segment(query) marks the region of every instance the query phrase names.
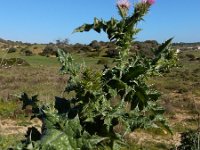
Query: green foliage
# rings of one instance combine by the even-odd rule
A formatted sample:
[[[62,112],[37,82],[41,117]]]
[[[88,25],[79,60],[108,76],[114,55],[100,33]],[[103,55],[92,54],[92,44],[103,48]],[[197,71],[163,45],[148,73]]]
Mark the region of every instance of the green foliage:
[[[73,60],[72,56],[59,49],[58,52],[58,58],[61,64],[61,73],[69,75],[68,83],[65,89],[66,93],[73,93],[70,99],[56,97],[55,106],[38,106],[36,96],[30,98],[25,94],[22,95],[23,109],[28,105],[32,105],[34,117],[37,117],[42,120],[43,126],[42,132],[38,139],[32,140],[33,131],[27,137],[27,139],[21,147],[28,149],[85,149],[111,149],[116,150],[126,145],[124,138],[127,134],[134,131],[139,128],[145,129],[151,127],[166,129],[171,132],[163,116],[164,110],[157,103],[160,93],[147,84],[148,78],[154,75],[158,75],[174,66],[176,61],[176,52],[170,48],[171,39],[162,44],[158,49],[153,50],[154,55],[153,59],[147,58],[139,53],[131,57],[129,56],[129,52],[132,42],[133,36],[138,33],[139,29],[136,29],[136,25],[148,11],[150,5],[147,3],[137,3],[132,16],[126,16],[127,13],[121,13],[122,20],[119,21],[113,18],[108,22],[95,18],[93,24],[85,24],[74,31],[81,32],[93,29],[98,32],[102,30],[108,34],[108,38],[115,43],[119,52],[119,56],[115,61],[115,66],[110,68],[106,66],[102,71],[90,68],[84,65],[76,64]],[[122,131],[117,131],[116,126],[123,126]]]
[[[34,53],[30,50],[26,48],[22,48],[20,51],[21,54],[27,56],[32,56],[33,54]],[[35,48],[35,47],[34,46],[34,48]]]
[[[18,104],[14,101],[8,101],[0,100],[0,116],[3,118],[8,118],[8,117],[13,115],[13,110],[15,110],[17,105]]]
[[[22,140],[22,136],[20,135],[10,135],[4,136],[6,135],[0,135],[0,146],[1,150],[7,150],[14,145],[16,145],[20,140],[21,138]]]
[[[47,45],[43,50],[41,54],[40,52],[40,55],[44,56],[57,55],[57,48],[55,46],[51,45]]]
[[[88,45],[90,46],[97,51],[99,51],[101,47],[100,44],[101,43],[99,43],[95,40],[94,40]]]
[[[177,147],[179,148],[176,149],[181,150],[199,150],[200,148],[200,133],[197,131],[187,131],[189,132],[185,132],[181,134],[181,145]]]
[[[17,49],[13,47],[12,47],[8,49],[8,53],[13,53],[17,51]]]
[[[0,58],[0,67],[4,68],[8,68],[14,66],[22,65],[23,66],[29,66],[30,64],[23,59],[21,58],[10,58],[6,59]]]

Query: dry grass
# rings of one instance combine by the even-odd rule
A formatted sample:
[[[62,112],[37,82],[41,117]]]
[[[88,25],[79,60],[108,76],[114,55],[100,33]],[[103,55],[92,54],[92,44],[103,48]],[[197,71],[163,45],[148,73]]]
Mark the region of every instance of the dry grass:
[[[21,93],[22,92],[26,92],[30,94],[31,95],[36,95],[43,96],[42,99],[47,100],[51,100],[53,99],[55,95],[61,95],[63,91],[66,84],[66,77],[59,75],[59,72],[57,68],[49,67],[50,68],[34,67],[12,67],[8,69],[0,69],[0,98],[4,100],[10,100],[13,95],[17,95]]]

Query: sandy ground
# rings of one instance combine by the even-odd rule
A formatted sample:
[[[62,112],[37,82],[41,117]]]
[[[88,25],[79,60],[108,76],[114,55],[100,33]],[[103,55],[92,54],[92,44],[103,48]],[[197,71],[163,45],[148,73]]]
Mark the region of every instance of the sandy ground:
[[[16,124],[18,123],[14,120],[8,119],[3,119],[5,120],[0,120],[0,135],[12,135],[21,134],[25,134],[28,128],[28,127],[37,126],[37,127],[41,126],[41,125],[40,121],[36,119],[32,120],[30,125],[26,126],[21,126]]]

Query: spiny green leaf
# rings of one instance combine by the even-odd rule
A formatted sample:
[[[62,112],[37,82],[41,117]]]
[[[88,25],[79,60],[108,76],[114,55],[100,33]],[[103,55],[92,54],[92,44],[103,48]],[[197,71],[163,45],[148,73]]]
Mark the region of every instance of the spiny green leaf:
[[[164,49],[165,51],[165,47],[166,49],[171,43],[173,39],[174,38],[171,38],[169,39],[161,45],[160,45],[156,51],[155,50],[155,55],[156,55],[160,54]]]
[[[118,91],[122,90],[126,88],[126,84],[120,80],[118,79],[113,79],[111,80],[107,83],[107,84],[114,89],[117,89]]]
[[[29,105],[32,106],[36,106],[38,101],[37,99],[37,95],[33,96],[31,97],[33,98],[29,98],[27,94],[26,93],[22,93],[21,98],[20,96],[20,100],[24,103],[23,104],[22,110],[23,109],[27,108],[25,107]]]
[[[58,111],[59,114],[66,113],[70,111],[70,109],[71,109],[69,100],[64,99],[66,98],[55,97],[55,106],[54,106]]]
[[[123,74],[122,80],[126,82],[130,82],[130,81],[135,79],[136,78],[141,75],[144,75],[147,69],[143,66],[139,65],[141,66],[138,66],[130,67],[124,75]]]
[[[94,26],[94,24],[85,24],[77,28],[73,31],[73,33],[78,32],[90,31]]]

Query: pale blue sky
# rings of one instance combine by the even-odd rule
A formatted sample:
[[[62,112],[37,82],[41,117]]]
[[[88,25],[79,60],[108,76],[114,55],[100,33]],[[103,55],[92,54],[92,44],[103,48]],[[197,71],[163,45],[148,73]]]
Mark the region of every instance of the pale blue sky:
[[[0,38],[18,41],[29,42],[35,42],[44,43],[53,42],[58,39],[68,38],[71,43],[88,43],[93,40],[100,40],[107,41],[107,38],[105,34],[98,34],[92,31],[93,32],[71,34],[73,29],[85,23],[92,23],[94,17],[101,18],[107,20],[113,17],[119,18],[116,7],[116,0],[1,0],[0,7]],[[139,26],[143,29],[137,36],[137,40],[142,40],[154,39],[161,42],[173,36],[175,42],[195,42],[200,41],[200,0],[157,0],[146,17],[144,22],[141,22]],[[138,0],[131,0],[131,2],[135,2]]]

